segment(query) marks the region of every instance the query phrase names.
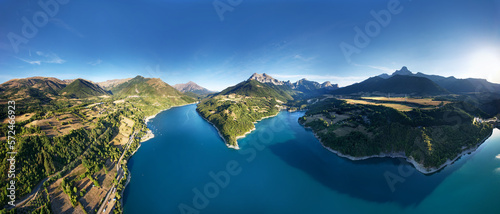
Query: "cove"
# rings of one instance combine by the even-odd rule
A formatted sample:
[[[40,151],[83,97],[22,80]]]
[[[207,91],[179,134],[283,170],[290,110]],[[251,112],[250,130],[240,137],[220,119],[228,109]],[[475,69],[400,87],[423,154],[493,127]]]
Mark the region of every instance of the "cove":
[[[500,131],[496,128],[491,137],[472,154],[464,156],[451,165],[436,173],[424,176],[403,160],[388,158],[377,158],[360,161],[352,161],[339,157],[323,148],[311,132],[298,124],[297,120],[304,112],[280,112],[276,117],[265,119],[256,124],[256,130],[239,140],[240,150],[228,149],[218,135],[217,130],[196,113],[196,104],[170,109],[159,114],[147,124],[156,137],[145,142],[128,163],[132,177],[125,191],[123,200],[125,213],[182,213],[178,207],[190,207],[194,213],[400,213],[500,213],[500,208],[497,204],[500,191]]]

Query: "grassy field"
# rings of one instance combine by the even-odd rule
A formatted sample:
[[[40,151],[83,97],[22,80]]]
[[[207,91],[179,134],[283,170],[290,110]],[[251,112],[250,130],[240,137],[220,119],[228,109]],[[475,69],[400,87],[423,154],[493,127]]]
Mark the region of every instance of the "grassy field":
[[[128,142],[129,138],[129,137],[132,133],[132,130],[134,125],[134,121],[126,117],[122,116],[121,116],[121,123],[119,128],[119,132],[112,141],[113,144],[116,145],[120,145],[120,148]]]
[[[443,105],[445,105],[452,102],[446,101],[435,101],[431,99],[433,98],[412,98],[396,97],[392,98],[384,97],[362,97],[362,99],[380,101],[399,102],[416,103],[414,104],[424,105],[437,106],[443,103]]]
[[[35,114],[33,113],[28,113],[18,116],[16,116],[15,121],[18,122],[22,122],[26,120],[28,120]],[[10,120],[9,118],[5,118],[2,122],[2,123],[7,124]]]
[[[47,119],[36,120],[26,125],[26,127],[36,126],[40,127],[41,131],[45,133],[46,135],[51,137],[65,135],[70,133],[70,131],[84,127],[90,129],[91,125],[75,115],[70,113],[63,113],[65,114],[56,115],[45,118]]]
[[[419,108],[425,110],[433,109],[440,105],[445,105],[452,102],[446,101],[435,101],[430,98],[412,98],[396,97],[392,98],[384,97],[361,97],[361,99],[341,99],[346,101],[350,104],[374,105],[380,105],[388,107],[393,108],[399,111],[410,111],[415,108]]]
[[[353,104],[372,105],[380,105],[388,107],[393,108],[400,111],[411,111],[414,107],[406,105],[401,104],[385,103],[379,103],[365,100],[347,99],[341,99],[344,100],[349,104]]]

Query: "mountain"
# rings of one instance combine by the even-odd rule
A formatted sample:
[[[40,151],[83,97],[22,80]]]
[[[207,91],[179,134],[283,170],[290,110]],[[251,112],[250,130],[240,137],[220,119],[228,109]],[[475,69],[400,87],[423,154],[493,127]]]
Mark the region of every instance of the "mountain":
[[[435,81],[437,84],[453,93],[472,93],[481,92],[500,93],[500,84],[491,83],[484,79],[469,78],[465,79],[458,79],[454,77],[450,77]]]
[[[431,80],[437,84],[441,87],[453,93],[470,93],[481,92],[500,93],[500,84],[492,83],[484,79],[471,78],[463,79],[458,79],[452,76],[450,77],[445,77],[437,75],[429,75],[419,72],[415,74],[408,70],[406,66],[403,66],[402,69],[395,71],[392,75],[384,74],[377,76],[386,79],[396,75],[412,76],[419,77],[423,77]]]
[[[73,81],[59,92],[61,94],[59,95],[67,96],[75,98],[86,98],[96,96],[106,95],[110,95],[112,94],[108,92],[98,85],[86,80],[82,79],[76,79]]]
[[[233,148],[238,148],[237,139],[255,128],[254,123],[262,118],[275,115],[279,112],[280,104],[294,99],[285,91],[279,88],[283,85],[278,85],[262,83],[254,79],[249,79],[234,86],[229,87],[217,94],[201,101],[197,106],[197,110],[203,118],[204,118],[216,127],[220,135],[228,147]]]
[[[302,98],[309,96],[317,96],[324,90],[336,89],[338,85],[333,85],[329,82],[319,83],[302,79],[294,83],[287,81],[280,81],[266,74],[260,74],[254,73],[250,78],[236,85],[229,87],[217,94],[201,101],[198,105],[197,110],[200,115],[216,127],[220,135],[228,147],[233,148],[238,148],[237,139],[255,128],[254,123],[263,118],[277,115],[283,104],[293,102],[301,105],[301,102],[305,102]]]
[[[392,93],[397,94],[420,95],[436,95],[450,93],[445,89],[444,89],[432,81],[426,78],[413,76],[401,75],[396,74],[387,79],[378,76],[370,78],[360,83],[358,83],[345,87],[333,91],[334,94],[354,94],[377,93]]]
[[[66,86],[65,82],[56,78],[48,77],[30,77],[32,78],[17,79],[13,79],[6,82],[0,85],[0,91],[2,91],[2,95],[15,96],[17,92],[31,88],[36,90],[40,92],[56,95],[58,91]]]
[[[384,73],[382,74],[377,76],[384,79],[387,79],[391,77],[391,75],[386,74],[388,73]]]
[[[278,88],[285,91],[289,91],[289,94],[294,95],[298,92],[291,92],[291,90],[295,90],[304,93],[308,93],[315,92],[314,94],[322,93],[326,90],[333,90],[338,89],[338,84],[332,84],[328,81],[323,83],[319,83],[314,81],[310,81],[304,78],[293,83],[289,81],[282,81],[275,79],[269,75],[265,73],[261,74],[254,73],[248,80],[255,80],[262,83],[273,86],[279,86],[273,88]],[[317,90],[322,90],[320,91]]]
[[[128,81],[132,79],[133,78],[127,78],[125,79],[117,79],[109,80],[102,82],[98,82],[97,84],[103,88],[106,89],[110,89],[118,85]]]
[[[195,83],[191,81],[187,82],[189,83],[179,84],[177,84],[173,86],[173,87],[179,91],[184,93],[189,92],[191,92],[198,95],[207,95],[213,93],[215,93],[214,92],[202,87]]]
[[[322,89],[323,88],[328,88],[332,87],[333,88],[338,89],[338,84],[333,84],[329,81],[327,81],[321,84]]]
[[[136,77],[114,87],[110,90],[116,95],[121,96],[134,96],[157,97],[180,97],[184,96],[184,95],[171,86],[164,82],[158,78],[145,78],[141,76],[136,76]]]
[[[45,103],[51,101],[54,97],[58,95],[58,92],[66,86],[65,82],[56,78],[48,77],[29,77],[31,78],[17,79],[13,79],[6,82],[0,85],[0,98],[7,100],[21,100],[26,103]]]
[[[291,95],[277,87],[273,88],[272,86],[262,83],[254,79],[250,79],[240,83],[234,86],[227,88],[219,93],[219,95],[228,95],[233,94],[252,97],[257,97],[274,98],[283,102],[294,99],[291,96]]]
[[[289,81],[282,81],[275,79],[269,75],[265,73],[261,74],[255,73],[248,79],[251,80],[255,80],[262,83],[283,86],[288,86],[292,89],[298,89],[298,90],[302,89],[302,90],[306,89],[306,91],[315,90],[324,88],[331,89],[337,89],[339,85],[335,84],[332,84],[328,81],[325,82],[321,84],[317,82],[313,81],[310,81],[304,78],[294,83],[292,83]]]
[[[280,81],[270,76],[265,73],[261,74],[255,73],[247,80],[255,80],[261,83],[268,83],[276,85],[285,85],[286,83],[287,82]]]
[[[169,107],[188,104],[196,101],[195,99],[180,92],[160,79],[158,78],[145,78],[141,76],[137,76],[127,81],[111,88],[112,93],[115,97],[122,98],[126,100],[134,102],[136,107],[142,109],[146,114],[151,115],[155,114],[162,110]]]
[[[428,77],[431,75],[430,75],[428,76],[422,73],[415,74],[410,71],[406,66],[404,66],[399,70],[397,70],[390,75],[389,75],[386,73],[384,73],[380,75],[377,76],[380,77],[384,79],[387,79],[396,75],[414,76],[423,77],[428,78],[434,81],[434,79]],[[432,75],[433,76],[439,77],[436,75]]]
[[[291,84],[292,89],[294,89],[305,93],[321,89],[326,89],[331,90],[338,89],[338,85],[336,84],[332,84],[328,81],[325,82],[321,84],[317,82],[313,81],[310,81],[304,78],[300,80],[299,80],[296,82]]]
[[[410,75],[414,74],[410,71],[408,69],[406,66],[403,66],[400,70],[396,70],[392,75],[392,76],[399,75]]]
[[[65,80],[61,80],[67,85],[70,84],[75,80],[77,79],[63,79]]]

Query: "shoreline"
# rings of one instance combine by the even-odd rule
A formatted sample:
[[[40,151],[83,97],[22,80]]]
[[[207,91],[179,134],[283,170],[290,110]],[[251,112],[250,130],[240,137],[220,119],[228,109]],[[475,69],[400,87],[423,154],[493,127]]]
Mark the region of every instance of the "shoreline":
[[[157,113],[153,115],[149,116],[144,119],[144,124],[145,124],[147,129],[148,129],[147,134],[141,138],[141,142],[140,140],[138,147],[131,154],[126,160],[128,165],[128,161],[140,148],[142,143],[151,139],[155,137],[154,136],[153,131],[148,128],[147,128],[147,124],[150,120],[154,118],[160,113],[164,111],[168,110],[172,108],[185,106],[199,103],[198,101],[196,102],[190,103],[177,106],[172,106],[165,109],[161,110]],[[126,182],[121,193],[120,194],[120,203],[123,209],[124,204],[123,203],[123,198],[125,190],[130,181],[131,177],[131,173],[128,169],[128,166],[127,168],[127,175]]]
[[[236,140],[246,137],[247,134],[249,134],[255,130],[256,130],[255,124],[256,124],[261,121],[265,119],[271,118],[276,116],[282,111],[280,110],[274,115],[266,116],[259,119],[254,122],[252,122],[254,125],[254,127],[250,130],[242,135],[237,136],[236,139]]]
[[[228,143],[224,137],[222,135],[218,128],[211,122],[210,121],[199,114],[197,110],[196,112],[200,115],[199,116],[202,118],[210,124],[216,129],[219,136],[224,142],[227,147],[233,149],[239,150],[240,149],[238,145],[234,146],[229,144]]]
[[[180,107],[190,105],[199,103],[198,101],[196,102],[191,103],[175,106],[171,106],[165,109],[161,110],[158,112],[156,114],[145,117],[144,122],[147,127],[147,125],[148,121],[155,118],[158,114],[162,112],[176,107]]]
[[[207,119],[197,112],[200,116],[202,118],[209,123],[216,129],[218,133],[220,138],[222,138],[222,139],[227,147],[233,149],[239,150],[240,148],[237,141],[239,139],[246,137],[247,134],[249,134],[255,130],[256,130],[255,125],[258,122],[265,119],[277,116],[281,111],[280,109],[277,114],[268,116],[266,116],[255,121],[256,122],[252,122],[254,125],[254,127],[250,130],[241,135],[237,136],[236,137],[236,146],[230,145],[222,135],[218,128],[211,122]]]
[[[200,102],[192,102],[194,103],[190,103],[177,106],[172,106],[165,109],[161,110],[157,113],[153,115],[146,117],[145,116],[144,123],[146,126],[147,127],[148,122],[152,119],[153,119],[160,113],[167,110],[177,107],[188,106],[186,105],[196,104]],[[148,127],[148,130],[145,136],[142,137],[140,143],[147,141],[154,138],[155,136],[153,132]],[[140,148],[140,145],[139,146]]]
[[[324,148],[340,157],[346,158],[352,161],[365,160],[372,158],[404,158],[406,162],[410,163],[416,170],[426,175],[434,173],[439,171],[447,166],[451,165],[460,158],[467,154],[471,153],[472,154],[477,151],[477,150],[485,141],[491,137],[492,133],[491,133],[479,142],[475,147],[464,150],[453,159],[451,160],[449,159],[444,163],[438,167],[425,168],[423,164],[419,163],[412,158],[414,157],[407,157],[404,152],[397,152],[385,153],[383,152],[377,155],[364,156],[360,157],[356,157],[349,155],[344,154],[338,151],[326,146],[322,141],[320,137],[316,135],[316,134],[311,128],[304,126],[306,125],[300,124],[304,127],[311,130],[311,131],[315,137],[319,141],[323,148]]]

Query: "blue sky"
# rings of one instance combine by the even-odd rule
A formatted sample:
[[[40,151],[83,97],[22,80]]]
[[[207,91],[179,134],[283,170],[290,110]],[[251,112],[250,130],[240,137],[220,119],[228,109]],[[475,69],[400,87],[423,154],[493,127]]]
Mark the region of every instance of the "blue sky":
[[[37,76],[48,76],[64,79],[81,78],[97,81],[138,76],[157,77],[172,85],[192,81],[212,90],[220,90],[246,79],[253,73],[267,73],[281,80],[296,80],[304,78],[321,82],[328,81],[344,86],[381,73],[390,73],[404,65],[413,71],[447,76],[484,78],[500,84],[500,0],[439,1],[423,0],[347,0],[343,1],[295,0],[218,0],[188,1],[172,0],[168,1],[152,0],[135,1],[125,0],[89,0],[85,1],[61,0],[41,0],[50,3],[47,11],[35,1],[19,0],[0,0],[0,83],[10,79]],[[382,14],[378,20],[371,13]],[[363,32],[358,35],[356,28]]]

